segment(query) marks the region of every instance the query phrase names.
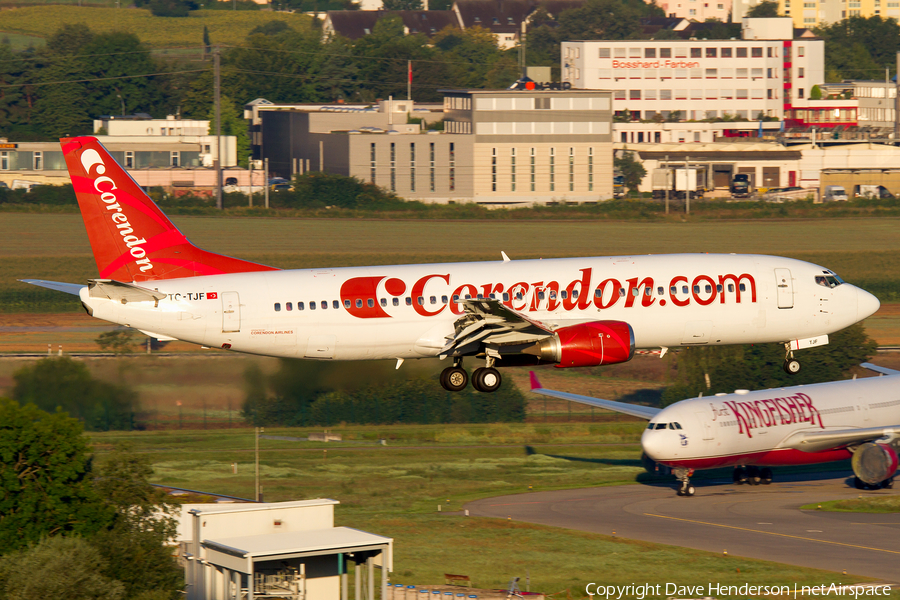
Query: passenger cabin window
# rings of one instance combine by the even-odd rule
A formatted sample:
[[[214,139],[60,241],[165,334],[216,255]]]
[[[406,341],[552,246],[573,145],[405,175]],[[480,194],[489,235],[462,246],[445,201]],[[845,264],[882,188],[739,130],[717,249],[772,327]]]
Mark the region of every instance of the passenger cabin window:
[[[309,304],[310,310],[315,310],[316,308],[316,303],[315,301],[311,301]]]
[[[509,294],[506,292],[505,291],[502,295],[503,301],[505,302],[509,301]]]
[[[297,302],[297,309],[300,311],[304,310],[305,308],[304,302]]]
[[[437,303],[437,299],[435,296],[431,296],[429,299],[431,305],[432,304],[433,305]]]
[[[291,302],[287,302],[286,304],[285,302],[285,307],[286,311],[292,311],[293,307],[292,303]]]
[[[445,296],[442,296],[441,299],[442,304],[447,304],[448,302],[448,298],[445,294]]]
[[[367,298],[367,304],[369,308],[373,308],[375,304],[374,300],[373,298],[369,298],[368,300]]]
[[[321,301],[321,307],[323,310],[328,308],[328,306],[327,301]]]
[[[379,300],[382,307],[386,307],[388,303],[387,304],[387,299],[383,298]]]
[[[274,305],[274,309],[276,312],[280,312],[281,310],[281,304],[279,303],[275,303]]]
[[[335,299],[332,303],[333,308],[335,309],[339,309],[340,307],[340,302],[336,300]]]
[[[357,298],[355,303],[357,308],[362,308],[362,299]]]
[[[420,296],[417,299],[417,303],[419,306],[423,306],[425,302],[424,301],[424,297]]]
[[[393,306],[399,306],[400,303],[398,298],[394,297],[392,301]]]
[[[345,299],[344,302],[344,307],[349,309],[350,307],[351,309],[351,302],[349,299]]]
[[[406,297],[405,300],[406,305],[408,306],[412,306],[412,298],[410,297]]]

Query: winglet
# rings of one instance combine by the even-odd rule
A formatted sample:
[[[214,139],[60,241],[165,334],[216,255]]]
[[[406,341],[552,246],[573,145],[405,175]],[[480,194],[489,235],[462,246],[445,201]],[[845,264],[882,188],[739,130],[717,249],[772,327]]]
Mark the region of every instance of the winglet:
[[[542,386],[536,375],[533,371],[529,371],[530,379],[530,384],[531,390],[542,389]]]
[[[503,260],[503,262],[510,262],[510,258],[508,256],[505,252],[506,251],[501,251],[501,255]]]

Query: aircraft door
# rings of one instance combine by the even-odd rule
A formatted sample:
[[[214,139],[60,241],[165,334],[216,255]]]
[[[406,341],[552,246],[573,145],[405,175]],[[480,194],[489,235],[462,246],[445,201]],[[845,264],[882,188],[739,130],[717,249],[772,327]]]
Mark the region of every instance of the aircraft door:
[[[776,283],[777,305],[779,309],[789,309],[793,307],[793,296],[792,279],[790,270],[785,268],[775,268]]]
[[[241,324],[240,307],[239,294],[236,292],[223,292],[220,294],[222,303],[222,333],[235,332],[239,332]]]
[[[696,412],[695,414],[701,426],[702,435],[702,439],[709,441],[715,439],[715,432],[713,424],[707,414],[703,412]]]

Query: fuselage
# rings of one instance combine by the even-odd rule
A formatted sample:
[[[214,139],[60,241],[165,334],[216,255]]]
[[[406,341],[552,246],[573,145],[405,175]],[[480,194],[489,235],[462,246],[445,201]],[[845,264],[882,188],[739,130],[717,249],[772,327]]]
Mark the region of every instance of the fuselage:
[[[664,348],[691,345],[745,344],[815,338],[842,329],[873,313],[879,306],[877,299],[861,289],[843,283],[829,271],[811,263],[779,257],[755,255],[681,254],[293,270],[239,273],[137,282],[139,286],[167,294],[159,301],[122,302],[90,296],[87,287],[81,290],[81,300],[95,317],[164,336],[208,346],[270,356],[344,360],[435,357],[441,353],[465,309],[461,302],[470,298],[494,298],[515,311],[552,329],[590,321],[619,320],[632,325],[636,348]]]
[[[800,432],[873,428],[888,423],[900,423],[900,390],[897,377],[875,377],[845,381],[750,392],[746,391],[684,400],[667,407],[655,416],[644,431],[641,442],[645,453],[656,461],[667,466],[700,469],[734,466],[775,466],[820,463],[851,458],[850,449],[841,448],[819,452],[806,452],[787,446],[786,440]]]

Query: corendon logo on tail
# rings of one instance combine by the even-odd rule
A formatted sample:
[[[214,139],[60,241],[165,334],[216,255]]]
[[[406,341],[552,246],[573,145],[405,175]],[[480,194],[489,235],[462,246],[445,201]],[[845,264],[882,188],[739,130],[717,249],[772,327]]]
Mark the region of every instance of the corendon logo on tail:
[[[749,274],[697,275],[691,278],[681,275],[670,278],[667,287],[656,283],[652,277],[634,277],[626,279],[606,278],[595,285],[592,268],[580,269],[581,276],[564,286],[556,281],[521,281],[513,283],[452,284],[450,274],[427,274],[409,285],[401,279],[382,276],[352,278],[342,284],[340,292],[341,301],[350,314],[359,318],[391,318],[385,308],[402,305],[411,306],[417,314],[427,317],[437,316],[447,310],[459,316],[464,312],[462,303],[467,299],[486,298],[499,300],[510,309],[521,312],[587,310],[591,305],[603,311],[621,304],[624,308],[657,306],[663,307],[670,303],[677,307],[686,307],[693,303],[702,306],[730,302],[741,303],[749,293],[751,303],[757,303],[755,279]]]
[[[766,399],[747,402],[737,401],[725,401],[724,403],[731,411],[736,418],[740,433],[746,434],[748,438],[753,438],[751,429],[764,428],[780,425],[806,423],[824,428],[820,413],[814,405],[811,397],[802,393],[786,397]],[[720,412],[715,411],[717,418]]]
[[[134,231],[116,196],[113,192],[118,189],[114,180],[105,175],[106,167],[99,153],[93,149],[86,149],[81,155],[80,160],[88,176],[92,175],[91,170],[95,170],[98,176],[94,178],[93,187],[100,195],[101,200],[106,204],[106,208],[110,213],[110,219],[118,230],[129,253],[135,258],[135,262],[142,272],[153,269],[153,265],[146,256],[146,252],[142,245],[147,243],[145,239],[134,235]]]

